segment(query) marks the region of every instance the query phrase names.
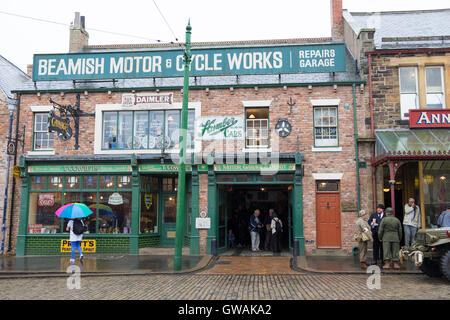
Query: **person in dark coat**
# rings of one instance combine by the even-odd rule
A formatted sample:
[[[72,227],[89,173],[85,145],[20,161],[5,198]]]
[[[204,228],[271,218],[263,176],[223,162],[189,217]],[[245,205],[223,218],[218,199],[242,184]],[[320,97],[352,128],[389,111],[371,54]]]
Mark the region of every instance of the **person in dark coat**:
[[[387,216],[380,224],[378,233],[383,245],[384,259],[385,265],[384,263],[383,269],[391,269],[391,263],[393,263],[394,269],[400,269],[399,260],[400,262],[399,254],[400,246],[400,242],[402,238],[402,225],[399,219],[393,216],[393,208],[387,208],[386,211]]]
[[[269,211],[268,215],[266,215],[264,220],[264,224],[266,228],[265,246],[265,250],[269,250],[271,249],[272,237],[272,227],[271,229],[272,220],[274,213],[274,209],[269,209]]]
[[[377,204],[377,211],[371,214],[370,219],[369,217],[368,224],[370,225],[373,238],[373,264],[375,265],[383,262],[383,247],[381,242],[378,236],[378,230],[382,220],[386,216],[384,212],[385,208],[383,204]]]
[[[271,222],[272,242],[273,253],[278,256],[281,251],[281,241],[282,229],[283,225],[281,221],[278,217],[276,213],[273,213],[273,217]],[[279,228],[277,228],[277,224],[279,224]]]

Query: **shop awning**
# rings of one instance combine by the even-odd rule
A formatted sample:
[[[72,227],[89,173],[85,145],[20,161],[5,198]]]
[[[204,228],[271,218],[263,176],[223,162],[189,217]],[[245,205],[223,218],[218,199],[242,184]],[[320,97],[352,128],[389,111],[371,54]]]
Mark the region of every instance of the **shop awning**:
[[[445,159],[450,159],[450,129],[421,129],[417,130],[403,129],[396,130],[375,130],[376,142],[376,153],[375,164],[379,164],[386,161],[395,159],[396,160]]]

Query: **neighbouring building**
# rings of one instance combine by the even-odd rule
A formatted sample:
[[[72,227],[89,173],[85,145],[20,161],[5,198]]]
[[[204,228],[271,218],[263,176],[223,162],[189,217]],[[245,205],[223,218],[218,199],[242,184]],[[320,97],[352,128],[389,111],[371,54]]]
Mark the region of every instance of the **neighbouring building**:
[[[361,12],[357,13],[343,12],[345,41],[349,49],[356,58],[367,83],[369,94],[365,103],[366,109],[366,129],[370,133],[366,140],[366,144],[370,144],[372,149],[372,188],[374,196],[373,207],[378,202],[394,208],[396,216],[403,220],[404,205],[413,197],[422,210],[422,226],[435,227],[437,218],[450,202],[450,9],[436,10],[393,12]]]
[[[331,1],[333,37],[325,38],[193,43],[189,94],[187,187],[184,244],[192,254],[210,253],[215,239],[219,253],[227,250],[227,233],[232,230],[240,241],[247,236],[249,216],[258,207],[264,216],[271,207],[278,212],[285,226],[283,247],[301,255],[323,249],[349,253],[354,245],[353,226],[358,209],[369,207],[370,165],[370,144],[356,143],[371,134],[365,123],[365,82],[358,70],[356,60],[344,43],[341,1]],[[66,203],[83,202],[96,212],[87,219],[89,231],[84,238],[94,240],[96,253],[138,253],[141,248],[174,245],[176,216],[178,135],[183,84],[183,50],[179,44],[109,45],[89,45],[84,18],[77,14],[71,30],[70,54],[34,55],[33,79],[14,90],[20,98],[19,127],[26,125],[24,153],[20,153],[21,184],[17,184],[16,193],[22,196],[13,214],[21,219],[14,230],[16,255],[60,254],[67,235],[65,228],[67,221],[55,217],[54,211]],[[199,217],[209,217],[210,226],[196,224]]]
[[[12,147],[17,148],[17,142],[14,138],[18,136],[18,132],[9,132],[10,125],[12,126],[17,110],[15,107],[18,103],[16,95],[12,93],[12,90],[22,86],[24,82],[31,80],[26,74],[0,54],[0,114],[3,120],[0,124],[0,190],[1,194],[0,207],[0,252],[6,252],[12,248],[12,241],[8,231],[13,222],[10,220],[11,206],[5,206],[5,193],[8,197],[7,202],[11,199],[11,187],[15,182],[10,174],[8,186],[7,183],[8,161],[9,157],[10,172],[12,172],[12,167],[16,164],[17,160],[15,156],[6,154],[10,136],[13,142]],[[18,220],[18,216],[12,218]]]

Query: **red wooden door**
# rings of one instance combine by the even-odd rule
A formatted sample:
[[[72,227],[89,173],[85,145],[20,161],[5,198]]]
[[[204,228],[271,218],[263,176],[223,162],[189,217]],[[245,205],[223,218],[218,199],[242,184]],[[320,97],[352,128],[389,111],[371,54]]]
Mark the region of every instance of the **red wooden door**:
[[[326,248],[341,248],[341,233],[340,210],[340,197],[339,193],[316,193],[316,205],[317,243],[317,247]]]

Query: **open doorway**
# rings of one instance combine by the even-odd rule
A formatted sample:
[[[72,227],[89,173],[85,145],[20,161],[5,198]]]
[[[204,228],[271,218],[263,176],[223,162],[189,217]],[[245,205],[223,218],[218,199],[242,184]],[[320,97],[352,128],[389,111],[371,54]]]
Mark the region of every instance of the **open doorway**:
[[[224,255],[254,255],[251,250],[251,243],[249,227],[250,223],[250,217],[257,208],[261,213],[259,217],[264,226],[259,233],[260,237],[260,255],[273,255],[272,244],[270,237],[271,230],[266,230],[266,225],[272,221],[268,210],[273,209],[282,223],[283,227],[283,231],[280,241],[282,253],[289,253],[289,251],[292,235],[292,207],[289,202],[292,186],[286,185],[251,185],[219,185],[218,196],[218,242],[219,252]],[[231,234],[234,234],[234,243],[230,243]]]

